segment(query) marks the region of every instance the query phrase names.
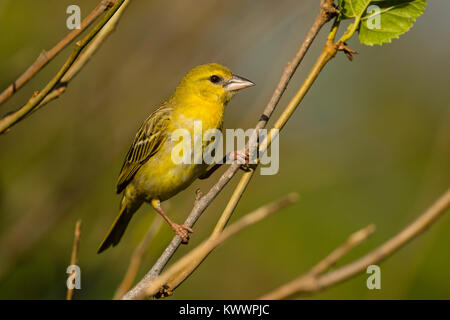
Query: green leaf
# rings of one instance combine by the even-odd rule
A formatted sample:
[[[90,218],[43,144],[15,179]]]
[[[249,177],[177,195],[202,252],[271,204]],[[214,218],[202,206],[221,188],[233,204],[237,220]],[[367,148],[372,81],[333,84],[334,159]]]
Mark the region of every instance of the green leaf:
[[[377,10],[370,12],[365,12],[361,19],[359,30],[359,38],[361,43],[369,46],[376,45],[381,45],[384,43],[390,43],[392,39],[396,38],[405,33],[410,29],[417,18],[424,12],[426,4],[426,0],[381,0],[377,1],[371,1],[367,11],[370,11],[372,5],[378,6]],[[346,3],[351,1],[345,0],[339,0]],[[378,25],[375,24],[378,20]]]
[[[344,19],[354,18],[358,18],[362,16],[364,13],[371,0],[338,0],[338,7]]]
[[[341,41],[345,43],[349,39],[353,36],[357,29],[360,23],[360,20],[364,14],[366,10],[368,5],[370,4],[371,0],[338,0],[338,8],[340,12],[339,19],[348,19],[353,18],[354,20],[348,27],[346,31],[342,37],[341,36]]]

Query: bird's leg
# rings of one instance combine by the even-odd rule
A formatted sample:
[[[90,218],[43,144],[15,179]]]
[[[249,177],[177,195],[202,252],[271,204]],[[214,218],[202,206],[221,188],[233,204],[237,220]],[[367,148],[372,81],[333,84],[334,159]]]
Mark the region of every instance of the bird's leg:
[[[193,232],[192,228],[189,227],[184,225],[180,225],[175,223],[167,216],[163,210],[160,205],[160,201],[157,199],[153,199],[151,203],[154,209],[165,219],[176,234],[182,238],[182,242],[183,244],[187,244],[189,240],[189,233]]]

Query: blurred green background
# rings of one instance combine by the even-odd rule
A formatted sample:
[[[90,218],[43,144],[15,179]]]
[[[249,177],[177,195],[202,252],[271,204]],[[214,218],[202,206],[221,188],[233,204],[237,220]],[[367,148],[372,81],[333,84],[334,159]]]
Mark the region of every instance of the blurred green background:
[[[225,126],[231,128],[248,128],[253,126],[271,95],[285,65],[295,53],[316,16],[319,1],[272,0],[221,1],[217,0],[132,1],[115,31],[89,63],[71,83],[65,94],[0,137],[0,298],[39,299],[61,299],[65,297],[66,269],[70,260],[75,220],[83,219],[79,258],[82,275],[82,290],[74,292],[77,299],[110,299],[122,279],[132,251],[142,238],[155,215],[149,206],[143,206],[134,219],[119,246],[100,255],[94,251],[117,213],[120,198],[115,192],[115,183],[122,161],[136,131],[145,117],[170,94],[184,74],[195,65],[211,62],[222,63],[238,74],[253,80],[258,85],[238,95],[227,108]],[[233,220],[257,207],[293,191],[299,192],[301,199],[298,203],[235,236],[215,251],[175,293],[174,299],[228,299],[256,298],[306,271],[347,238],[349,234],[371,223],[377,224],[377,231],[370,239],[343,259],[339,265],[356,258],[388,239],[416,217],[450,185],[450,83],[449,1],[429,1],[426,11],[409,33],[383,47],[363,47],[355,38],[348,44],[359,52],[352,64],[341,53],[327,66],[280,136],[280,172],[273,176],[255,176],[236,211]],[[321,299],[449,299],[450,219],[447,215],[423,235],[381,265],[381,290],[367,290],[365,273],[312,297]],[[49,49],[68,32],[65,23],[67,5],[79,4],[83,18],[96,6],[99,0],[62,0],[56,1],[0,0],[0,89],[4,88],[30,65],[43,49]],[[197,223],[189,246],[181,246],[174,258],[179,258],[208,235],[239,178],[235,178]],[[53,75],[72,50],[72,44],[0,109],[3,114],[20,106]],[[196,187],[206,191],[219,176],[218,172],[208,181],[199,181],[170,201],[170,215],[175,221],[182,222],[191,209]],[[326,26],[312,47],[282,100],[275,117],[300,85],[321,50],[329,26]],[[164,224],[147,253],[138,278],[153,264],[174,234]]]

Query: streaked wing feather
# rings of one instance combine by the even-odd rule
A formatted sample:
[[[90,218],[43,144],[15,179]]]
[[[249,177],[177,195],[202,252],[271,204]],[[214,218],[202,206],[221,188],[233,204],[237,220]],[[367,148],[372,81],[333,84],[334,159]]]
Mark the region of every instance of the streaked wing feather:
[[[155,111],[146,119],[136,135],[132,145],[127,154],[120,173],[117,184],[117,193],[122,192],[142,165],[152,157],[159,149],[167,137],[166,129],[169,122],[172,111],[172,108],[164,106]]]

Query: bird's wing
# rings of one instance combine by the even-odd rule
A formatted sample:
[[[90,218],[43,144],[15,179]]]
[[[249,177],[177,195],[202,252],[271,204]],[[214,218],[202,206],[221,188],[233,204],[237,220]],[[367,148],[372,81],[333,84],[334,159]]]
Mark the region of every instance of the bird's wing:
[[[167,138],[167,134],[166,130],[173,110],[171,107],[163,106],[155,111],[146,119],[136,135],[133,143],[127,154],[119,175],[117,186],[117,193],[120,193],[128,184],[142,165],[152,157],[156,153]]]

